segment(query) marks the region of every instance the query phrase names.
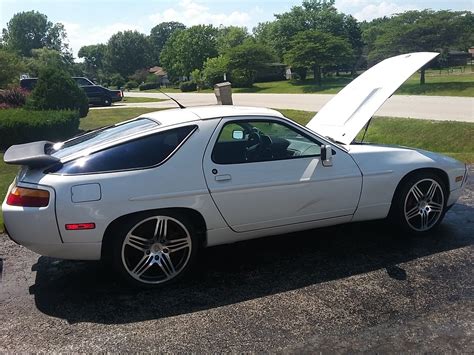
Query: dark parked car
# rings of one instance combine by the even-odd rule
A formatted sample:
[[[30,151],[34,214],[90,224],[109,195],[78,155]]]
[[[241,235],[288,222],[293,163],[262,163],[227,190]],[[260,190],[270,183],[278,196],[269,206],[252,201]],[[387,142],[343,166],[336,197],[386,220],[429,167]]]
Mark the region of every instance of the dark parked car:
[[[90,85],[86,86],[80,86],[85,92],[89,100],[90,104],[106,106],[110,106],[114,102],[122,100],[122,91],[118,90],[110,90],[106,88],[99,85]]]
[[[113,103],[111,102],[121,101],[123,96],[121,90],[111,90],[99,85],[95,85],[92,81],[87,78],[83,77],[73,77],[74,81],[84,90],[89,100],[89,104],[109,106]],[[20,80],[20,86],[24,89],[31,91],[36,84],[38,78],[28,78]]]

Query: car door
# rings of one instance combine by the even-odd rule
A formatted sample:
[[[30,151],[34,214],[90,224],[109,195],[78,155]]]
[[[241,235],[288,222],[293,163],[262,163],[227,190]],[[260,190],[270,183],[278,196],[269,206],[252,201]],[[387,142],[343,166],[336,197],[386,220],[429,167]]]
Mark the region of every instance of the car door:
[[[312,135],[286,120],[278,118],[234,118],[223,118],[214,133],[206,150],[203,163],[203,167],[207,185],[214,202],[229,226],[235,231],[242,232],[330,218],[353,215],[357,206],[361,189],[362,180],[360,171],[350,156],[344,150],[334,147],[333,166],[322,166],[320,151],[321,142]]]

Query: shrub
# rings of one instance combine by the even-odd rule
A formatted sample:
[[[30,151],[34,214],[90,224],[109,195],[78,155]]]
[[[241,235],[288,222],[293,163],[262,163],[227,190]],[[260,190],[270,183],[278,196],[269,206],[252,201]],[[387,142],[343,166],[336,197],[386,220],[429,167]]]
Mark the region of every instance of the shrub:
[[[182,92],[189,92],[196,91],[197,89],[197,85],[195,82],[189,81],[183,81],[185,82],[181,82],[179,87]]]
[[[141,91],[153,89],[160,88],[160,84],[158,83],[143,83],[138,86],[139,90]]]
[[[110,85],[117,87],[119,89],[121,86],[122,88],[125,83],[125,80],[120,74],[116,73],[117,74],[113,74],[110,78]]]
[[[25,90],[18,87],[13,88],[5,90],[0,90],[0,104],[4,104],[10,107],[20,107],[24,105],[25,105],[28,94],[29,93]]]
[[[252,87],[253,85],[253,77],[249,71],[238,69],[236,69],[231,71],[231,80],[232,86],[237,88],[242,87]]]
[[[136,81],[130,80],[132,81],[128,81],[125,85],[124,88],[129,90],[134,89],[138,87],[138,83]]]
[[[204,64],[203,71],[203,75],[205,82],[213,86],[214,85],[224,81],[224,74],[228,72],[229,61],[226,56],[221,55],[221,56],[213,58],[208,58]]]
[[[159,84],[161,80],[160,77],[154,74],[148,74],[145,81],[147,83],[154,83]]]
[[[75,110],[79,111],[80,117],[85,117],[89,109],[88,99],[84,91],[76,84],[68,73],[54,67],[46,67],[40,71],[36,85],[27,100],[26,108],[33,110]]]
[[[31,111],[23,109],[6,109],[0,111],[0,148],[4,149],[14,144],[18,144],[41,140],[49,140],[54,141],[63,140],[77,133],[80,121],[78,111],[66,110],[59,110]]]

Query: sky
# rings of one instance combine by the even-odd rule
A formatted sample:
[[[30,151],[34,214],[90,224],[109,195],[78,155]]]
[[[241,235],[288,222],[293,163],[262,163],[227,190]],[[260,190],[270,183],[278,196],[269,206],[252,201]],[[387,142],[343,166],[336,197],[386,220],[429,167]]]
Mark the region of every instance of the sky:
[[[65,26],[70,47],[76,57],[79,49],[85,45],[101,43],[106,43],[110,36],[118,31],[135,30],[148,34],[153,26],[163,21],[179,21],[188,26],[199,24],[228,25],[245,26],[250,30],[261,22],[274,20],[273,14],[286,12],[294,6],[301,5],[303,0],[146,0],[39,0],[0,0],[0,28],[5,28],[7,23],[14,14],[23,11],[35,10],[47,15],[49,20],[54,23],[59,22]],[[372,0],[336,0],[336,7],[344,13],[351,14],[359,20],[367,20],[408,10],[429,8],[434,10],[445,9],[474,11],[474,0],[384,0],[380,1]]]

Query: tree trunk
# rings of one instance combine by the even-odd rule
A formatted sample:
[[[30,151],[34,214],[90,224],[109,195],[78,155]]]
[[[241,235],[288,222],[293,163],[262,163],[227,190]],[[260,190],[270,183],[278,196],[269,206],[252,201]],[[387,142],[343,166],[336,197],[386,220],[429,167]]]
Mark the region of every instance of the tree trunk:
[[[425,68],[422,68],[420,74],[420,85],[424,85],[425,83]]]
[[[314,74],[314,78],[318,86],[321,86],[321,70],[320,66],[317,65],[313,67]]]

